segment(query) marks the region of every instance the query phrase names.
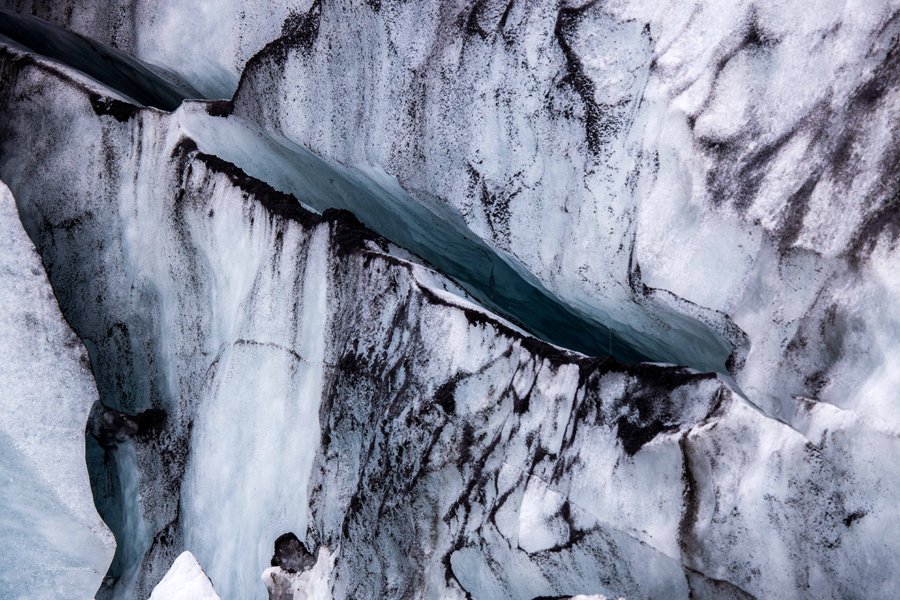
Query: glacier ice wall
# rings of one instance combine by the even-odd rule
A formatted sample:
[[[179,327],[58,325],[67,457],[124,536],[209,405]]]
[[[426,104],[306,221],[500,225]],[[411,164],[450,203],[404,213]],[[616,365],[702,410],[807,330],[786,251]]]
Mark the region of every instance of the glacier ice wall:
[[[632,2],[565,4],[546,2],[330,2],[291,6],[280,36],[247,60],[247,50],[231,54],[245,69],[233,111],[345,165],[387,173],[425,205],[446,205],[459,213],[474,233],[522,262],[540,281],[569,304],[588,313],[600,311],[658,337],[680,327],[679,318],[689,313],[727,335],[730,318],[750,339],[731,368],[742,390],[769,414],[801,427],[806,398],[854,411],[890,432],[897,428],[892,391],[898,381],[889,365],[898,357],[898,290],[890,274],[897,259],[898,169],[898,1]],[[176,10],[165,2],[123,9],[136,28],[153,28],[163,21],[148,15]],[[20,5],[64,24],[96,9],[73,11],[26,2]],[[241,21],[249,32],[240,39],[269,40],[274,29],[255,14]],[[106,41],[116,27],[100,19],[78,27]],[[183,51],[189,42],[144,38],[158,53]],[[220,20],[204,14],[196,18],[209,26],[229,20],[234,8],[223,1]]]
[[[884,298],[882,305],[896,306],[897,292],[890,274],[898,225],[897,67],[898,1],[834,2],[828,0],[571,3],[539,2],[321,2],[275,5],[269,13],[222,0],[180,22],[181,3],[120,3],[118,12],[90,3],[9,2],[181,72],[200,88],[209,76],[181,66],[201,61],[233,64],[231,79],[247,63],[234,109],[273,131],[347,165],[388,173],[424,204],[452,206],[477,235],[517,258],[549,288],[578,309],[604,312],[652,332],[670,329],[678,314],[695,314],[723,332],[725,313],[750,337],[751,351],[735,374],[742,389],[769,413],[790,422],[802,418],[802,396],[866,414],[897,428],[890,392],[897,382],[889,366],[897,355],[898,314],[857,298]],[[188,23],[218,32],[203,48],[183,33]]]
[[[94,508],[84,459],[85,451],[84,430],[92,404],[98,399],[85,348],[63,319],[37,252],[20,224],[14,200],[6,186],[0,182],[0,378],[2,382],[0,436],[0,596],[12,600],[32,598],[94,597],[109,564],[116,544]]]
[[[651,305],[650,315],[693,311],[709,321],[724,312],[749,336],[751,351],[734,372],[743,391],[772,415],[793,422],[800,396],[867,413],[896,427],[887,366],[896,354],[897,311],[883,316],[849,298],[883,297],[896,306],[896,290],[884,274],[895,261],[898,226],[898,51],[900,3],[882,2],[628,2],[564,4],[549,2],[324,2],[315,4],[304,20],[249,61],[236,97],[234,111],[342,163],[383,169],[424,202],[441,202],[456,208],[474,232],[517,258],[554,292],[581,310],[601,310],[651,331],[670,328],[666,318],[648,321],[635,307]]]
[[[259,129],[245,119],[230,115],[230,103],[200,104],[179,111],[179,121],[201,150],[233,163],[246,173],[303,199],[303,204],[319,213],[329,208],[348,209],[377,232],[415,254],[458,283],[484,305],[519,324],[548,342],[591,355],[609,354],[628,362],[647,360],[684,365],[704,371],[726,372],[728,364],[740,362],[745,350],[743,334],[722,314],[709,321],[695,306],[683,314],[668,307],[633,305],[631,320],[622,320],[598,308],[587,313],[562,301],[532,276],[519,262],[474,236],[463,219],[443,206],[421,204],[397,184],[396,180],[379,170],[349,168],[325,159],[290,141]],[[120,100],[114,107],[124,117],[131,111],[121,100],[169,110],[191,95],[187,87],[156,73],[135,59],[38,19],[0,9],[0,30],[15,46],[60,62],[115,90]],[[92,101],[98,105],[111,102],[97,97]]]
[[[454,285],[340,211],[308,212],[293,198],[198,148],[188,129],[190,106],[171,113],[134,107],[125,113],[91,99],[115,94],[54,64],[7,49],[0,62],[0,173],[15,193],[23,223],[39,249],[65,315],[89,348],[103,403],[134,414],[153,407],[166,413],[161,425],[132,439],[139,472],[138,516],[153,532],[152,541],[110,594],[145,597],[184,548],[193,551],[224,598],[265,598],[260,574],[268,565],[273,540],[286,531],[338,553],[329,582],[335,598],[391,597],[526,598],[580,594],[635,597],[745,598],[749,597],[889,597],[897,588],[897,529],[898,443],[890,421],[875,421],[874,412],[798,397],[790,425],[757,409],[714,376],[661,365],[628,365],[571,353],[522,334],[472,303]],[[883,242],[870,252],[864,271],[848,273],[866,285],[890,286],[891,246]],[[876,391],[871,404],[892,415],[887,397]],[[849,286],[846,302],[862,302]]]
[[[301,2],[262,9],[220,0],[180,21],[181,2],[121,2],[113,12],[94,2],[7,0],[6,5],[35,13],[181,72],[200,88],[209,77],[182,65],[205,61],[233,64],[232,75],[245,66],[234,110],[297,142],[346,165],[388,173],[424,204],[452,206],[477,235],[521,261],[548,288],[580,311],[601,311],[652,333],[679,328],[678,319],[688,313],[727,333],[730,317],[749,337],[753,349],[735,372],[740,387],[770,414],[793,423],[805,397],[868,413],[896,426],[887,392],[896,382],[887,366],[896,356],[897,313],[876,316],[852,298],[883,297],[896,305],[896,290],[884,274],[891,269],[898,226],[897,40],[899,3],[895,0],[835,2],[830,0],[649,2],[636,0],[607,3],[509,2]],[[200,49],[186,27],[217,31]]]

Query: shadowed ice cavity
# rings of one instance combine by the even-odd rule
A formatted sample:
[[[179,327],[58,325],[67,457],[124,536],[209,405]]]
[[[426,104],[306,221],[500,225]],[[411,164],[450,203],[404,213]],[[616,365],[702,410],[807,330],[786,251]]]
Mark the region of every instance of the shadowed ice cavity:
[[[377,169],[352,169],[339,165],[283,138],[277,138],[236,117],[211,117],[201,104],[190,103],[177,112],[182,127],[202,151],[231,162],[250,175],[298,198],[308,208],[320,213],[329,208],[347,209],[375,232],[426,260],[437,270],[458,282],[476,300],[545,341],[589,355],[602,356],[609,354],[625,362],[648,360],[689,366],[701,371],[723,372],[732,347],[711,328],[697,320],[671,310],[665,315],[650,315],[636,301],[622,313],[634,315],[633,324],[663,320],[669,331],[665,334],[617,321],[597,307],[585,312],[560,300],[514,259],[495,250],[470,231],[460,216],[438,202],[428,205],[409,196],[393,177]],[[0,32],[33,51],[69,65],[141,104],[172,110],[195,92],[185,85],[163,79],[156,71],[130,56],[54,26],[42,20],[0,10]]]
[[[58,27],[36,17],[17,14],[8,10],[0,10],[0,36],[5,36],[31,51],[57,61],[78,70],[137,103],[169,111],[175,110],[185,98],[201,98],[200,94],[189,85],[177,80],[174,76],[164,77],[161,71],[120,51]]]

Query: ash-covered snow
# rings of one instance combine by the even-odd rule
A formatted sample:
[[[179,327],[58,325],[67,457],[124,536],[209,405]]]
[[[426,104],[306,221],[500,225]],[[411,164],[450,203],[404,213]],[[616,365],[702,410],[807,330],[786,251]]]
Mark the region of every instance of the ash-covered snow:
[[[113,554],[114,540],[95,510],[84,460],[85,448],[84,433],[90,407],[98,398],[84,346],[63,319],[37,252],[20,224],[14,198],[6,186],[0,182],[0,391],[0,571],[0,597],[11,600],[46,598],[91,598],[99,587]]]

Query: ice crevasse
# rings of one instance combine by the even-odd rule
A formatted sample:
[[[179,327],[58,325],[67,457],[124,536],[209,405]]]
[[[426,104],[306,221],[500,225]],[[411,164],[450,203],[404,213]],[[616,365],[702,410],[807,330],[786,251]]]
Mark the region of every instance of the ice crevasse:
[[[896,108],[896,6],[877,2],[864,14],[829,5],[801,24],[760,3],[688,3],[651,11],[641,2],[553,8],[546,4],[326,3],[295,7],[276,40],[250,60],[233,103],[187,102],[172,113],[144,106],[79,71],[8,45],[0,60],[0,175],[14,192],[20,220],[38,249],[64,316],[89,350],[100,400],[111,410],[160,417],[115,448],[88,447],[96,504],[120,542],[102,597],[147,597],[167,574],[196,574],[200,564],[221,598],[266,598],[276,583],[313,582],[311,572],[288,576],[270,565],[273,540],[291,530],[319,557],[318,574],[333,598],[393,597],[526,598],[571,596],[745,598],[888,598],[896,593],[898,458],[894,381],[899,299],[891,178],[881,187],[869,177],[891,172]],[[476,298],[416,255],[318,202],[329,188],[319,173],[349,180],[358,173],[398,188],[429,210],[456,214],[474,236],[523,263],[545,289],[583,311],[605,309],[614,317],[680,315],[745,345],[729,368],[745,397],[714,375],[671,366],[593,358],[544,343],[480,306]],[[122,32],[122,46],[145,58],[166,56],[184,39],[141,37],[175,7],[138,4],[134,46]],[[784,101],[781,83],[796,63],[828,82],[831,104],[800,94],[766,122],[768,102]],[[828,30],[821,46],[860,68],[822,72],[794,52]],[[860,199],[841,223],[829,220],[843,197]],[[485,133],[462,144],[464,115]],[[78,25],[102,40],[103,18]],[[221,84],[181,72],[199,90]],[[293,162],[311,148],[321,162]],[[208,49],[245,61],[217,42]],[[833,191],[850,180],[856,197]],[[746,91],[742,111],[728,95]],[[387,106],[410,107],[394,120]],[[652,334],[653,318],[634,324]]]

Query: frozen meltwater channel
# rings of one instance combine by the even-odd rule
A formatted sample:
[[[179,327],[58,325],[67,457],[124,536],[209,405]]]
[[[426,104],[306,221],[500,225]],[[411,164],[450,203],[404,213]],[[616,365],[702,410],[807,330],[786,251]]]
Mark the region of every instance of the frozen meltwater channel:
[[[209,116],[205,103],[185,103],[176,111],[182,127],[202,151],[233,163],[249,175],[297,198],[308,208],[319,213],[332,207],[348,210],[374,231],[426,260],[435,269],[459,282],[477,301],[548,342],[589,355],[612,355],[625,362],[652,361],[689,366],[700,371],[725,373],[732,346],[720,333],[701,321],[676,310],[649,308],[631,300],[621,313],[627,318],[616,319],[598,307],[580,308],[566,303],[545,287],[514,258],[497,251],[469,230],[462,218],[446,205],[413,198],[395,179],[376,166],[360,169],[341,166],[285,139],[276,137],[233,115],[225,118]],[[126,98],[164,109],[174,108],[178,100],[198,95],[189,87],[170,80],[136,59],[33,17],[22,17],[0,10],[0,32],[36,52],[67,64],[112,88]]]
[[[6,36],[32,51],[67,65],[93,78],[133,101],[165,110],[174,110],[187,97],[197,98],[201,95],[190,86],[164,73],[158,68],[151,67],[125,53],[54,26],[39,18],[26,15],[20,15],[8,10],[0,10],[0,41]]]

